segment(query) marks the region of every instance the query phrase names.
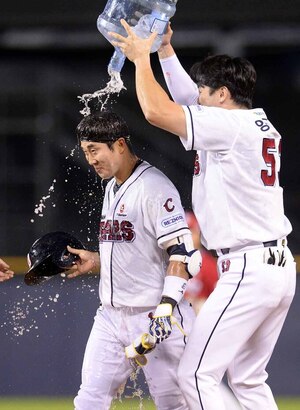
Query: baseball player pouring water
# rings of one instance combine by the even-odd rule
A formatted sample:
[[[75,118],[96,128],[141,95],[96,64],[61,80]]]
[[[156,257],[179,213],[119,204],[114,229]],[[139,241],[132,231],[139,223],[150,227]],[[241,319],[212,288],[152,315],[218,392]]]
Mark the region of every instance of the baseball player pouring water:
[[[101,178],[110,179],[106,187],[100,227],[100,254],[68,248],[80,258],[75,272],[71,273],[71,277],[100,266],[100,298],[102,305],[96,315],[85,353],[82,371],[82,384],[74,402],[76,410],[109,409],[113,398],[132,372],[132,359],[141,364],[147,364],[143,368],[150,392],[159,410],[189,410],[177,382],[177,369],[194,317],[192,309],[188,302],[181,300],[189,276],[197,273],[201,260],[199,251],[194,250],[191,234],[188,228],[177,190],[164,174],[134,154],[127,125],[120,117],[112,113],[101,113],[84,118],[77,128],[77,135],[87,160]],[[156,342],[155,351],[151,351]]]
[[[247,60],[223,55],[211,56],[192,67],[190,78],[180,64],[169,41],[170,34],[165,40],[159,52],[163,69],[171,94],[177,103],[172,101],[155,79],[150,63],[149,52],[156,33],[144,40],[137,38],[127,23],[123,21],[128,37],[112,34],[115,39],[114,45],[119,47],[135,65],[137,95],[146,119],[152,124],[179,136],[186,150],[197,150],[192,196],[193,208],[202,230],[202,242],[205,247],[217,253],[220,278],[215,289],[205,303],[196,319],[179,367],[179,382],[191,410],[224,410],[224,405],[220,392],[219,385],[226,370],[230,385],[243,408],[249,410],[277,409],[271,390],[266,383],[267,375],[265,370],[281,330],[294,295],[296,274],[295,263],[287,244],[287,236],[291,231],[290,223],[284,214],[283,195],[278,176],[280,168],[281,136],[271,123],[262,108],[252,109],[252,100],[256,79],[255,69]]]

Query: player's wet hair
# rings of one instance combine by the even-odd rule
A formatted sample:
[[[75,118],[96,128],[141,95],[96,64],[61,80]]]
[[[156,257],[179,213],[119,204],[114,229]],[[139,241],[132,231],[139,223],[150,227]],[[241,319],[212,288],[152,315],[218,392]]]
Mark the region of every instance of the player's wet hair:
[[[94,114],[89,115],[83,118],[76,128],[76,132],[79,143],[83,141],[89,141],[101,143],[106,143],[111,150],[114,142],[123,137],[131,153],[134,153],[130,138],[129,128],[128,128],[127,124],[123,118],[113,112],[104,111]]]
[[[193,80],[199,87],[203,86],[207,86],[211,88],[213,92],[223,86],[226,86],[230,92],[232,98],[235,103],[242,105],[248,108],[252,108],[252,102],[256,80],[256,72],[254,67],[248,60],[239,57],[233,58],[227,55],[215,55],[208,57],[202,61],[193,65],[190,71],[190,75]]]

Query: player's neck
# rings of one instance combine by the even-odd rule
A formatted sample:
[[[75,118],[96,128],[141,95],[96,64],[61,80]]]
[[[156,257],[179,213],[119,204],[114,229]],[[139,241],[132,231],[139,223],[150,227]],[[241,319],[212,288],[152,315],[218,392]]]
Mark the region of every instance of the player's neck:
[[[135,155],[130,155],[124,162],[124,164],[121,168],[117,175],[115,175],[116,183],[119,186],[123,184],[131,175],[139,164],[141,160]]]

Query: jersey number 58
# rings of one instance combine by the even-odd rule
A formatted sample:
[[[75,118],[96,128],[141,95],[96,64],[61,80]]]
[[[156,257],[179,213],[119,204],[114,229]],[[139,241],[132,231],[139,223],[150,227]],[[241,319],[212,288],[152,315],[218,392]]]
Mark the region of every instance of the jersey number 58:
[[[267,170],[261,170],[261,178],[265,186],[274,186],[276,181],[277,174],[276,169],[276,158],[277,152],[275,140],[274,138],[264,138],[262,148],[262,155],[267,167]],[[281,139],[278,148],[278,155],[281,156]]]

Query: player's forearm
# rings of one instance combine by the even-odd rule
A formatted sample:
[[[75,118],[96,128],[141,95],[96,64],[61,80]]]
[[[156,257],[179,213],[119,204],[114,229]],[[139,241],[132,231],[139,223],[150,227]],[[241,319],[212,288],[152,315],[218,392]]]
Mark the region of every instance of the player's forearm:
[[[181,106],[174,103],[156,80],[154,76],[150,63],[150,55],[140,57],[140,58],[135,61],[136,71],[136,90],[138,99],[142,110],[148,122],[157,127],[170,132],[178,136],[186,137],[186,126],[184,112]],[[172,120],[176,117],[176,121]]]
[[[160,59],[160,63],[167,86],[172,97],[175,102],[182,105],[194,105],[198,103],[199,93],[198,87],[193,81],[189,75],[184,69],[176,55],[173,53],[172,55]]]
[[[177,261],[170,261],[167,269],[164,286],[162,293],[162,298],[161,303],[170,303],[173,309],[177,303],[179,303],[183,296],[187,283],[189,276],[186,270],[184,263]]]
[[[184,276],[188,276],[185,271],[186,275],[183,272],[185,269],[182,262],[175,261],[171,261],[169,265],[162,292],[162,295],[160,303],[157,307],[153,315],[151,315],[151,320],[149,329],[149,333],[156,338],[156,343],[160,343],[165,339],[169,337],[172,331],[172,326],[175,322],[184,334],[183,330],[172,315],[175,307],[181,300],[185,291],[187,283],[187,280]]]
[[[146,118],[150,122],[155,121],[155,118],[160,116],[161,107],[169,104],[170,100],[167,94],[156,80],[153,74],[150,62],[150,55],[146,55],[136,60],[135,64],[136,68],[136,90],[138,99],[142,110]]]
[[[185,266],[184,263],[177,261],[170,261],[170,262],[168,266],[166,275],[169,276],[177,276],[184,279],[188,280],[189,278],[189,276]]]

